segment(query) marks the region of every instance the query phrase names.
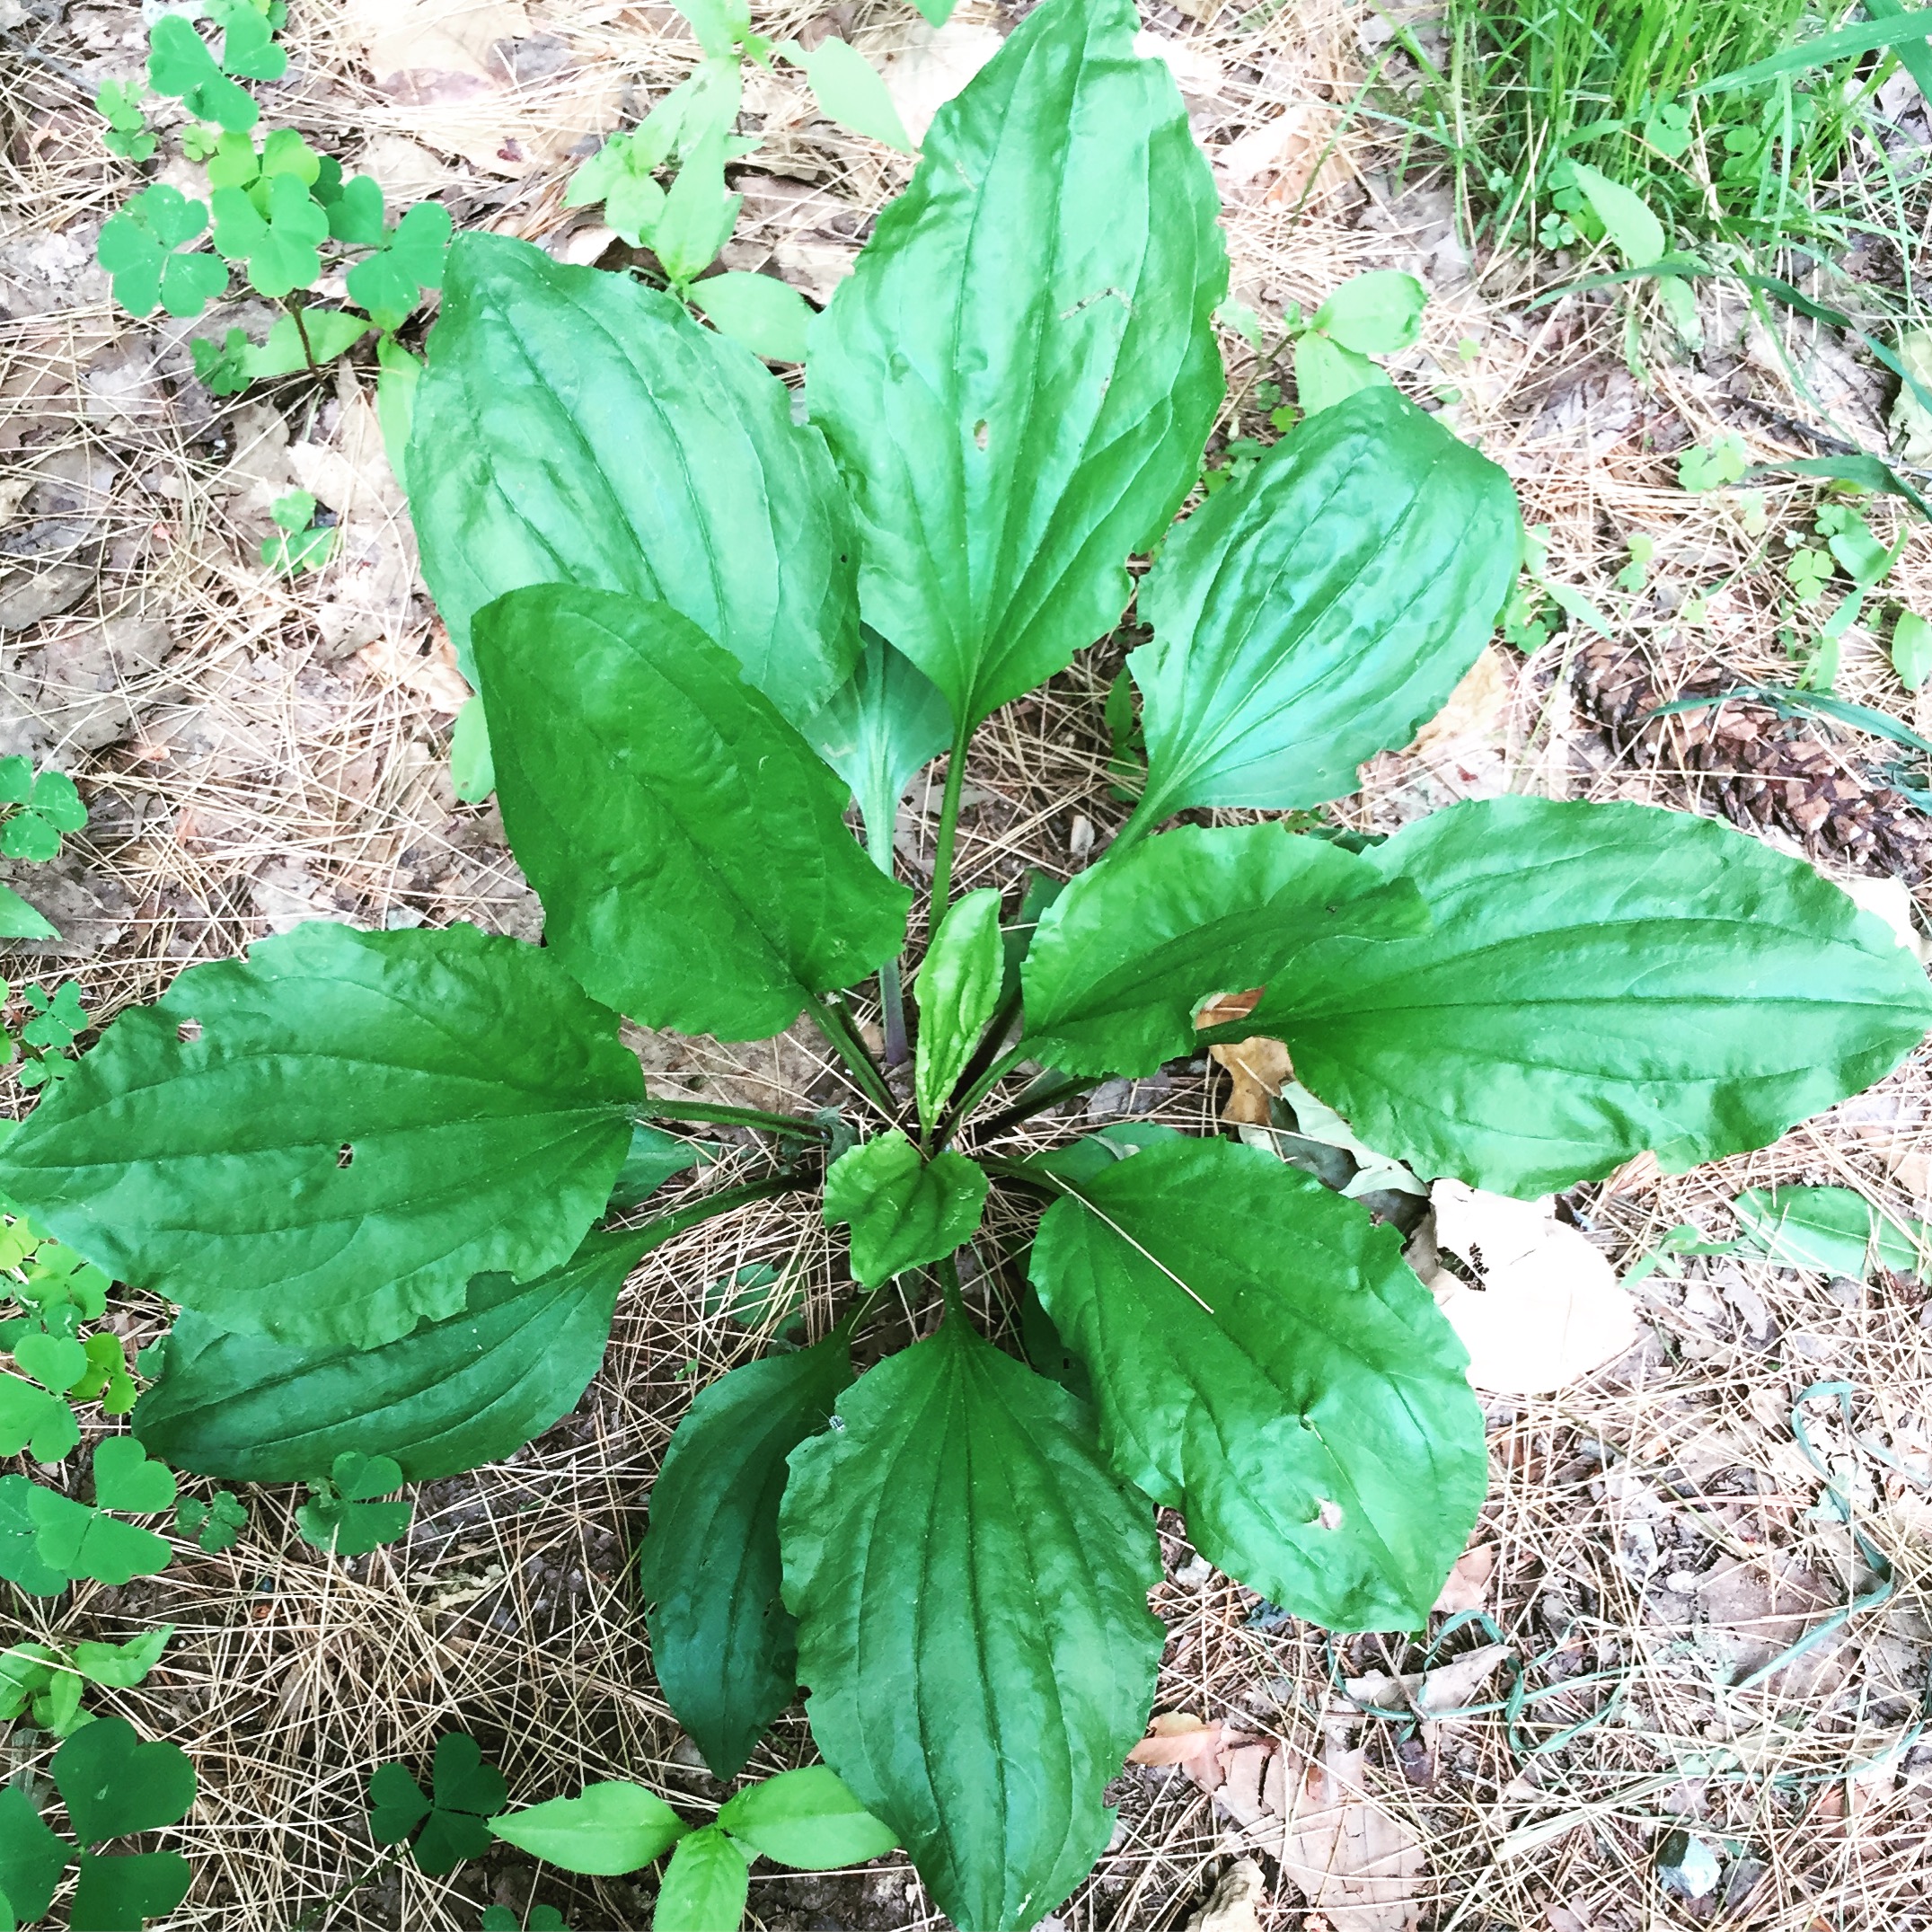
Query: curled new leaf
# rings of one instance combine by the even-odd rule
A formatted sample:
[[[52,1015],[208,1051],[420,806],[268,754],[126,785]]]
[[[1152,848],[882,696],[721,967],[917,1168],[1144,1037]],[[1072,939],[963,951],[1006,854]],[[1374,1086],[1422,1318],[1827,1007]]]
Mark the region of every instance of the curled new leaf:
[[[965,1156],[945,1150],[926,1160],[903,1132],[893,1130],[851,1149],[835,1162],[826,1176],[824,1213],[827,1225],[851,1225],[852,1273],[865,1286],[875,1287],[904,1270],[933,1263],[956,1251],[978,1228],[989,1185],[984,1171]]]

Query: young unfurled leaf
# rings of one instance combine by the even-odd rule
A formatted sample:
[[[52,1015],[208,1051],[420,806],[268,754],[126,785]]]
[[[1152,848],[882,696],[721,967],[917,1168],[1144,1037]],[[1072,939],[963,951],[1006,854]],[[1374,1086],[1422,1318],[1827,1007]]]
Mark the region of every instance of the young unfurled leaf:
[[[321,272],[319,246],[329,235],[328,216],[297,174],[278,172],[268,181],[267,211],[259,210],[247,190],[230,187],[211,191],[215,248],[230,261],[244,263],[251,287],[276,301],[313,282]]]
[[[1079,1196],[1051,1208],[1034,1243],[1031,1274],[1049,1316],[1090,1375],[1108,1457],[1123,1478],[1187,1516],[1190,1539],[1209,1560],[1293,1612],[1339,1629],[1419,1628],[1467,1535],[1487,1482],[1482,1415],[1464,1380],[1465,1353],[1402,1259],[1400,1236],[1296,1168],[1226,1141],[1163,1140],[1079,1184]]]
[[[576,1798],[562,1797],[494,1817],[488,1827],[494,1836],[564,1870],[592,1875],[621,1875],[649,1865],[692,1829],[661,1799],[640,1786],[618,1780],[587,1785]]]
[[[346,285],[350,297],[369,311],[378,326],[393,331],[418,304],[422,287],[439,288],[453,223],[446,209],[434,202],[422,202],[410,208],[378,251],[348,269]]]
[[[1413,881],[1434,916],[1425,938],[1328,942],[1260,1003],[1251,1029],[1286,1041],[1299,1077],[1372,1144],[1407,1160],[1425,1179],[1447,1173],[1495,1192],[1531,1197],[1598,1177],[1649,1147],[1669,1171],[1769,1142],[1787,1126],[1880,1079],[1922,1036],[1932,1017],[1932,988],[1890,931],[1811,868],[1716,823],[1649,807],[1507,798],[1454,806],[1410,825],[1363,857],[1386,877]]]
[[[851,1225],[852,1273],[866,1287],[876,1287],[901,1272],[941,1259],[969,1239],[979,1225],[989,1186],[984,1171],[967,1157],[948,1151],[926,1160],[903,1132],[895,1129],[851,1148],[826,1174],[823,1216],[828,1225]]]
[[[237,1497],[225,1491],[217,1491],[211,1502],[186,1498],[177,1504],[175,1528],[178,1534],[193,1537],[204,1552],[216,1555],[234,1546],[247,1525],[247,1512]]]
[[[748,1891],[748,1866],[745,1855],[722,1829],[713,1824],[691,1832],[679,1839],[663,1879],[653,1911],[652,1932],[716,1932],[740,1925]]]
[[[495,790],[494,762],[490,744],[486,715],[480,693],[471,695],[458,713],[453,728],[450,755],[451,784],[458,798],[467,803],[481,803]]]
[[[501,1267],[528,1280],[566,1261],[604,1203],[630,1139],[628,1111],[643,1095],[636,1058],[617,1041],[614,1017],[586,998],[549,952],[470,928],[366,933],[319,921],[256,944],[248,958],[190,969],[154,1007],[127,1011],[0,1150],[0,1188],[121,1279],[200,1310],[232,1331],[371,1347],[460,1310],[472,1275]]]
[[[118,1716],[103,1716],[71,1736],[54,1755],[49,1769],[83,1845],[161,1828],[183,1819],[193,1805],[197,1787],[193,1763],[179,1747],[167,1742],[143,1742],[130,1722]]]
[[[905,154],[918,151],[906,131],[885,83],[870,62],[848,42],[834,34],[807,50],[793,40],[782,43],[778,51],[804,69],[820,112],[830,120]]]
[[[473,233],[454,243],[428,371],[418,391],[410,466],[410,505],[428,578],[465,673],[476,683],[468,635],[473,612],[507,590],[562,580],[665,600],[729,652],[789,718],[807,717],[849,677],[860,650],[850,507],[818,432],[792,423],[789,392],[745,349],[691,318],[672,298],[623,277],[560,265],[529,244]]]
[[[807,352],[807,329],[816,313],[798,292],[774,277],[760,273],[732,271],[694,282],[688,290],[689,300],[721,331],[767,360],[802,363]]]
[[[260,114],[252,97],[228,76],[187,17],[169,13],[155,22],[151,31],[147,78],[154,92],[181,98],[190,114],[231,131],[242,132],[254,128]],[[230,73],[250,70],[231,65]]]
[[[332,556],[339,534],[334,525],[311,527],[317,507],[316,499],[308,491],[293,490],[278,499],[271,507],[270,516],[283,534],[262,541],[260,547],[261,560],[279,575],[289,577],[322,569]]]
[[[1394,270],[1377,270],[1357,275],[1337,288],[1319,307],[1308,325],[1345,349],[1364,355],[1393,354],[1411,347],[1419,338],[1422,314],[1428,298],[1424,285],[1412,275]]]
[[[176,1628],[173,1624],[163,1624],[122,1644],[82,1641],[74,1646],[74,1668],[86,1681],[110,1688],[128,1689],[142,1683],[159,1659]]]
[[[591,1233],[566,1264],[520,1288],[507,1274],[479,1275],[471,1282],[463,1310],[379,1347],[281,1345],[259,1336],[226,1334],[189,1310],[178,1319],[162,1375],[137,1404],[132,1426],[142,1442],[177,1468],[245,1482],[303,1481],[326,1476],[336,1458],[350,1449],[394,1460],[401,1477],[414,1483],[445,1477],[508,1455],[574,1408],[602,1359],[618,1293],[653,1236],[640,1229],[630,1234]]]
[[[193,1870],[185,1856],[173,1852],[104,1855],[83,1851],[70,1921],[75,1932],[140,1932],[149,1919],[171,1916],[182,1902],[192,1884]]]
[[[1267,825],[1220,828],[1182,827],[1154,837],[1077,877],[1041,916],[1022,968],[1028,1040],[1044,1062],[1067,1072],[1143,1076],[1195,1046],[1195,1012],[1210,995],[1268,985],[1299,973],[1299,962],[1328,933],[1392,935],[1425,931],[1428,916],[1415,893],[1340,846]]]
[[[413,1507],[406,1501],[380,1501],[402,1485],[403,1473],[395,1460],[385,1455],[370,1456],[351,1449],[335,1456],[326,1480],[311,1482],[311,1499],[297,1510],[297,1524],[303,1535],[311,1544],[347,1558],[361,1556],[407,1533]]]
[[[380,1765],[369,1778],[370,1833],[378,1844],[399,1844],[417,1832],[410,1852],[419,1870],[429,1875],[442,1875],[465,1860],[483,1856],[491,1843],[490,1821],[503,1809],[508,1792],[499,1772],[483,1761],[479,1745],[464,1733],[443,1734],[437,1742],[432,1778],[433,1803],[401,1763]]]
[[[273,323],[264,342],[256,347],[241,329],[231,326],[219,348],[207,339],[195,338],[190,344],[197,377],[216,394],[237,393],[253,382],[313,367],[325,368],[369,332],[372,323],[363,315],[316,307],[304,307],[299,322],[294,315],[282,315]],[[292,534],[286,543],[292,548],[296,541]]]
[[[649,243],[673,287],[680,287],[691,282],[712,261],[732,232],[743,197],[727,190],[723,172],[728,137],[721,128],[712,128],[686,156],[650,231]]]
[[[718,1825],[760,1854],[794,1869],[825,1870],[863,1863],[893,1850],[896,1842],[891,1829],[867,1812],[830,1768],[820,1765],[784,1772],[739,1790],[720,1808]]]
[[[796,1687],[795,1624],[780,1600],[779,1509],[791,1450],[825,1426],[838,1394],[851,1381],[849,1349],[836,1336],[813,1347],[744,1364],[703,1389],[677,1429],[650,1496],[650,1522],[639,1555],[639,1590],[646,1603],[653,1664],[670,1705],[718,1778],[736,1777],[772,1720],[790,1702]]]
[[[176,1482],[166,1466],[149,1460],[140,1442],[134,1436],[117,1436],[101,1442],[93,1452],[93,1469],[97,1507],[125,1513],[152,1514],[171,1508],[176,1498]]]
[[[1854,1188],[1784,1186],[1742,1191],[1732,1204],[1742,1238],[1749,1245],[1784,1266],[1813,1269],[1855,1280],[1865,1280],[1875,1263],[1896,1273],[1932,1277],[1932,1227],[1919,1222],[1899,1222],[1881,1213]]]
[[[1388,374],[1368,357],[1338,343],[1323,334],[1311,331],[1296,340],[1293,355],[1297,400],[1306,417],[1315,419],[1362,392],[1393,391]]]
[[[971,723],[1049,676],[1116,622],[1128,597],[1125,556],[1151,543],[1190,488],[1225,384],[1211,319],[1227,285],[1213,183],[1167,66],[1133,55],[1138,20],[1126,0],[1098,0],[1091,6],[1044,6],[1026,18],[963,95],[939,110],[911,187],[887,209],[813,337],[809,401],[852,486],[860,526],[865,613],[942,689],[959,723]]]
[[[1901,611],[1895,623],[1889,650],[1893,668],[1907,690],[1915,693],[1922,689],[1932,675],[1932,622],[1912,611]]]
[[[899,803],[913,776],[952,742],[953,729],[945,698],[918,667],[876,633],[867,630],[864,649],[847,684],[798,728],[818,754],[846,781],[860,808],[869,851],[882,871],[892,873],[894,832]]]
[[[505,824],[518,860],[546,906],[548,947],[592,992],[644,1024],[746,1040],[782,1031],[816,993],[855,982],[900,948],[909,894],[873,867],[843,825],[844,789],[728,656],[667,605],[552,584],[511,593],[482,613],[475,631]]]
[[[915,989],[921,1019],[915,1064],[915,1090],[921,1125],[931,1132],[1001,1001],[1004,961],[1000,926],[1001,900],[998,891],[983,887],[962,896],[945,911],[922,966]]]
[[[208,210],[203,202],[189,199],[166,182],[157,182],[132,197],[121,210],[103,223],[97,243],[96,259],[111,278],[115,299],[133,313],[146,317],[159,303],[172,316],[192,317],[227,287],[228,268],[216,254],[183,251],[207,226]]]
[[[993,1348],[955,1315],[937,1333],[871,1369],[839,1401],[840,1425],[796,1449],[781,1514],[787,1604],[799,1619],[799,1667],[815,1741],[854,1796],[906,1847],[940,1909],[960,1926],[1030,1926],[1063,1899],[1106,1846],[1113,1820],[1101,1794],[1145,1727],[1163,1636],[1145,1598],[1160,1572],[1149,1505],[1123,1488],[1099,1458],[1084,1410],[1063,1390]],[[1014,1778],[1014,1740],[1025,1738],[1028,1775]],[[934,1616],[933,1606],[971,1606],[974,1613]]]
[[[1359,764],[1378,751],[1408,745],[1476,661],[1516,578],[1522,525],[1507,476],[1392,391],[1376,391],[1324,412],[1268,451],[1246,482],[1220,492],[1170,535],[1142,592],[1141,610],[1155,638],[1130,656],[1129,667],[1142,694],[1150,775],[1135,823],[1150,826],[1184,807],[1205,805],[1288,808],[1311,806],[1355,790]]]
[[[742,64],[735,50],[702,60],[693,73],[657,103],[636,129],[613,136],[578,169],[565,195],[566,207],[580,207],[604,201],[607,225],[633,247],[647,246],[665,207],[666,195],[654,175],[675,155],[687,155],[712,135],[728,136],[737,119],[743,93]]]

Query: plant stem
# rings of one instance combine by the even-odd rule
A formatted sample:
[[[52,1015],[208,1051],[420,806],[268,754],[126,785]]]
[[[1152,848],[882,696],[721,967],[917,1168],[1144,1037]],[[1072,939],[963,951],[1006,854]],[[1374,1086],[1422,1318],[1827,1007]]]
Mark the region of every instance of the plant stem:
[[[1120,857],[1132,849],[1152,827],[1154,822],[1148,817],[1144,810],[1145,798],[1101,855],[1103,860]]]
[[[1021,1043],[1016,1045],[984,1069],[970,1086],[966,1088],[962,1098],[949,1109],[940,1126],[940,1139],[942,1145],[970,1116],[973,1111],[985,1097],[1025,1056],[1025,1045]]]
[[[642,1224],[631,1232],[651,1237],[642,1253],[648,1253],[693,1227],[752,1202],[816,1186],[818,1176],[786,1175],[771,1177],[713,1193]]]
[[[949,1254],[940,1262],[938,1266],[948,1316],[966,1319],[956,1257]]]
[[[930,921],[931,929],[936,930],[949,903],[956,834],[971,725],[959,726],[949,757],[936,839]]]
[[[314,372],[318,367],[306,330],[300,304],[288,297],[284,303],[295,322],[308,368]]]
[[[1077,1192],[1055,1177],[1020,1162],[999,1157],[982,1155],[977,1159],[993,1179],[1009,1183],[1046,1199],[1054,1200]]]
[[[810,994],[806,1010],[860,1090],[889,1119],[895,1118],[899,1109],[883,1079],[860,1041],[849,1030],[843,1014],[825,998]]]
[[[387,1866],[396,1861],[407,1848],[406,1844],[397,1844],[389,1848],[362,1873],[313,1904],[294,1923],[290,1932],[304,1932],[322,1924],[331,1908],[370,1882]]]
[[[887,1068],[893,1069],[904,1065],[911,1055],[906,1027],[904,992],[898,955],[880,965],[878,973],[884,1026]]]
[[[633,1117],[640,1121],[662,1118],[739,1126],[797,1137],[827,1138],[827,1130],[817,1123],[776,1113],[704,1103],[671,1100],[649,1095]]]
[[[1097,1079],[1079,1077],[1051,1078],[1044,1072],[1013,1104],[984,1123],[980,1131],[984,1135],[992,1136],[1100,1083]]]

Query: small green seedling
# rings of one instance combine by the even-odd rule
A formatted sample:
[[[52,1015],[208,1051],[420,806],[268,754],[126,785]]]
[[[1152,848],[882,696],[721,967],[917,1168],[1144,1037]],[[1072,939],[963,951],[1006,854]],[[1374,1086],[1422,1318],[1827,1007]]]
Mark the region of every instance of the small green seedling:
[[[118,1716],[102,1716],[80,1725],[54,1753],[49,1769],[78,1842],[49,1828],[26,1786],[13,1783],[0,1789],[0,1872],[4,1872],[4,1902],[15,1922],[28,1923],[45,1916],[67,1867],[78,1857],[79,1873],[68,1920],[75,1932],[137,1932],[147,1919],[165,1917],[179,1907],[191,1885],[192,1870],[185,1857],[172,1851],[101,1853],[97,1848],[111,1840],[161,1830],[183,1819],[195,1803],[196,1781],[192,1761],[176,1746],[165,1742],[143,1742],[130,1723]]]
[[[176,1505],[175,1526],[177,1534],[194,1538],[204,1553],[218,1554],[234,1546],[247,1525],[247,1511],[239,1499],[226,1490],[218,1490],[211,1501],[183,1497]]]
[[[252,129],[260,116],[255,101],[235,78],[278,79],[287,71],[287,56],[274,45],[268,22],[251,10],[239,6],[227,9],[222,51],[219,61],[190,22],[180,14],[163,14],[151,31],[147,82],[157,93],[180,97],[191,115],[233,132]]]
[[[126,159],[142,163],[152,158],[157,150],[157,138],[149,129],[142,107],[143,90],[137,82],[110,79],[103,83],[95,96],[95,107],[109,125],[101,140],[110,153]]]
[[[260,560],[279,575],[289,577],[321,570],[332,558],[339,537],[337,526],[314,525],[318,502],[310,492],[297,490],[286,494],[271,506],[270,516],[282,534],[261,541]]]
[[[1310,417],[1367,388],[1388,385],[1389,378],[1372,357],[1397,353],[1413,345],[1419,338],[1426,291],[1416,278],[1398,271],[1377,270],[1356,276],[1336,289],[1308,320],[1294,341],[1294,370],[1300,408]]]
[[[1932,622],[1910,610],[1901,610],[1895,621],[1889,650],[1894,670],[1907,690],[1915,693],[1923,689],[1932,674]]]
[[[95,1720],[80,1705],[85,1685],[128,1689],[143,1682],[171,1639],[175,1625],[166,1623],[121,1645],[84,1641],[69,1647],[28,1642],[0,1654],[0,1723],[26,1718],[58,1740]]]
[[[0,756],[0,858],[42,864],[58,857],[65,834],[84,828],[89,815],[70,777],[50,768],[34,773],[31,761],[22,754]],[[57,938],[57,930],[15,891],[0,883],[0,940]],[[0,1065],[11,1059],[11,1054],[0,1057]]]
[[[1809,605],[1821,599],[1834,572],[1834,560],[1826,551],[1809,546],[1801,546],[1786,558],[1784,569],[1798,604]]]
[[[14,1038],[0,1028],[0,1067],[11,1063],[22,1046],[29,1050],[15,1075],[22,1088],[31,1090],[49,1081],[65,1078],[69,1070],[71,1052],[78,1037],[93,1025],[82,1003],[78,984],[64,982],[50,994],[36,982],[22,988],[22,997],[30,1015]],[[10,989],[0,980],[0,1005],[4,1003]]]
[[[1750,458],[1741,436],[1729,431],[1708,446],[1694,446],[1680,453],[1678,470],[1680,486],[1689,492],[1704,493],[1728,486],[1741,480],[1750,466]]]
[[[403,1471],[391,1457],[347,1451],[334,1458],[329,1478],[310,1481],[310,1500],[297,1510],[297,1523],[303,1536],[313,1545],[346,1558],[364,1555],[406,1534],[412,1512],[408,1501],[383,1501],[403,1485]]]
[[[503,1808],[509,1794],[499,1772],[483,1761],[480,1746],[464,1733],[446,1733],[437,1739],[434,1757],[431,1796],[426,1795],[406,1766],[400,1762],[382,1764],[372,1775],[368,1785],[370,1831],[376,1843],[386,1846],[407,1843],[418,1868],[428,1875],[442,1875],[488,1850],[491,1840],[490,1820]]]
[[[495,1904],[485,1907],[481,1921],[481,1932],[568,1932],[567,1922],[555,1906],[539,1902],[531,1904],[526,1916],[520,1916],[509,1907]]]
[[[227,287],[227,266],[215,254],[187,250],[207,228],[208,210],[203,201],[189,199],[169,183],[158,182],[135,195],[121,211],[103,224],[97,245],[97,259],[111,278],[115,300],[138,316],[150,314],[157,304],[176,317],[192,317]]]
[[[1642,592],[1647,587],[1649,568],[1655,556],[1655,540],[1648,535],[1640,534],[1632,537],[1628,547],[1630,562],[1618,573],[1616,580],[1619,588],[1633,595]]]
[[[751,1864],[761,1855],[792,1869],[823,1871],[865,1863],[896,1848],[893,1831],[867,1812],[831,1769],[821,1765],[789,1771],[745,1786],[728,1800],[710,1823],[694,1828],[655,1794],[634,1783],[613,1781],[591,1785],[575,1798],[560,1798],[491,1818],[490,1833],[567,1871],[612,1877],[640,1869],[672,1851],[660,1887],[653,1920],[659,1932],[731,1932],[743,1919]]]

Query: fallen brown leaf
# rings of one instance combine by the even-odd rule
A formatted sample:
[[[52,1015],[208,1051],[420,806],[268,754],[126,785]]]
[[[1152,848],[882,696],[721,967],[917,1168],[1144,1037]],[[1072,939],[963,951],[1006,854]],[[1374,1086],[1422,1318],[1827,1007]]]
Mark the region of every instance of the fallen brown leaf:
[[[1409,749],[1409,753],[1428,757],[1453,747],[1465,747],[1486,739],[1500,728],[1511,693],[1511,673],[1503,654],[1486,643],[1472,667],[1456,685],[1440,711],[1424,726]]]
[[[1421,1912],[1416,1881],[1428,1864],[1421,1839],[1402,1822],[1371,1795],[1366,1788],[1364,1752],[1330,1747],[1320,1761],[1309,1764],[1300,1778],[1292,1779],[1291,1812],[1280,1841],[1282,1871],[1327,1918],[1335,1932],[1410,1932]]]
[[[1397,1675],[1374,1672],[1345,1681],[1345,1689],[1359,1704],[1384,1710],[1407,1710],[1424,1717],[1437,1716],[1484,1700],[1478,1695],[1510,1654],[1507,1645],[1490,1643],[1424,1672]]]
[[[1434,1612],[1451,1614],[1479,1610],[1484,1606],[1494,1571],[1496,1550],[1494,1544],[1485,1543],[1466,1550],[1452,1567],[1433,1608]]]
[[[1269,1102],[1292,1077],[1292,1066],[1285,1046],[1275,1040],[1257,1036],[1248,1040],[1214,1045],[1209,1049],[1213,1059],[1230,1072],[1232,1089],[1221,1111],[1221,1118],[1231,1124],[1266,1126],[1270,1119]]]
[[[921,22],[895,30],[890,45],[856,35],[853,42],[878,65],[904,128],[913,143],[922,143],[938,108],[957,94],[1003,44],[1003,36],[992,26],[954,18],[937,29]]]
[[[1266,1883],[1259,1866],[1250,1859],[1243,1858],[1235,1860],[1222,1875],[1205,1906],[1188,1919],[1185,1932],[1260,1932],[1257,1908],[1266,1901]]]

